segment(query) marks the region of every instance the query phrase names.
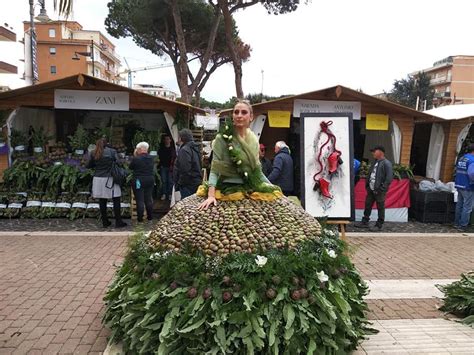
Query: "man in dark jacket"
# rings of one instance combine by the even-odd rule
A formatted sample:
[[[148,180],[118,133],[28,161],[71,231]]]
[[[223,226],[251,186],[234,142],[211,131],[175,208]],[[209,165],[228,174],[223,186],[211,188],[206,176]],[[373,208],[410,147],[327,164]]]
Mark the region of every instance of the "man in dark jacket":
[[[378,213],[378,219],[375,225],[375,230],[379,231],[382,229],[385,217],[385,204],[386,194],[393,177],[392,163],[385,158],[385,150],[383,146],[375,146],[371,151],[375,160],[370,167],[366,182],[366,188],[367,194],[365,203],[364,216],[361,222],[354,226],[361,228],[369,228],[369,222],[373,204],[376,202]]]
[[[187,197],[195,193],[202,181],[201,160],[201,155],[199,145],[194,142],[193,139],[192,132],[188,129],[184,129],[179,132],[179,137],[182,143],[182,144],[178,152],[173,171],[173,180],[177,190],[179,190],[181,194],[181,198]]]
[[[266,177],[268,177],[272,171],[272,165],[271,161],[267,158],[265,157],[266,149],[265,145],[261,144],[259,146],[259,157],[262,168],[262,171]]]
[[[290,154],[289,148],[284,141],[280,141],[275,144],[275,152],[276,154],[273,163],[272,170],[268,178],[271,183],[277,185],[281,188],[283,193],[288,196],[292,194],[294,186],[293,160]]]

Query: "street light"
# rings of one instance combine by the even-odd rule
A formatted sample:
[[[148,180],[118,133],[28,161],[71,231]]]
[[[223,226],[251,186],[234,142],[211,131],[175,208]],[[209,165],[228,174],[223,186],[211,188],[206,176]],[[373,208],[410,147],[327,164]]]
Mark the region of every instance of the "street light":
[[[92,61],[92,73],[94,78],[95,76],[95,67],[94,48],[94,42],[92,38],[91,43],[91,48],[90,52],[77,52],[77,50],[72,58],[72,60],[80,60],[79,55],[87,57],[90,57]]]
[[[36,46],[36,36],[34,10],[35,5],[33,0],[29,0],[30,16],[30,26],[29,33],[30,39],[29,39],[31,62],[31,83],[33,86],[37,80],[38,82],[38,70]],[[37,3],[41,6],[40,13],[36,18],[39,22],[49,22],[51,21],[46,11],[45,6],[45,0],[38,0]]]

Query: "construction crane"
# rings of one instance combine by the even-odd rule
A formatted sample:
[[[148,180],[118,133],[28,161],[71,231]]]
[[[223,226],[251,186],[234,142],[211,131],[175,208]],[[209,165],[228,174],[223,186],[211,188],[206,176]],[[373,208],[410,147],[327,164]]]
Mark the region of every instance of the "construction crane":
[[[164,68],[173,67],[173,63],[167,64],[158,64],[144,67],[136,68],[131,69],[128,62],[126,58],[124,56],[124,60],[126,64],[127,68],[127,69],[119,73],[119,75],[126,74],[127,74],[127,80],[129,89],[130,87],[131,89],[133,85],[132,80],[132,74],[136,72],[142,71],[159,69]]]

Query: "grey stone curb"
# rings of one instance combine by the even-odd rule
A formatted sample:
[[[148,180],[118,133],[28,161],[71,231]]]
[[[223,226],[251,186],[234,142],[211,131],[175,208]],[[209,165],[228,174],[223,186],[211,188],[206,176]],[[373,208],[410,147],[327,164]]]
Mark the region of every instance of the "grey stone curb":
[[[474,233],[382,233],[374,232],[376,233],[352,232],[347,232],[346,235],[348,238],[353,237],[411,237],[409,238],[418,237],[442,237],[447,238],[445,237],[468,238],[474,238]]]

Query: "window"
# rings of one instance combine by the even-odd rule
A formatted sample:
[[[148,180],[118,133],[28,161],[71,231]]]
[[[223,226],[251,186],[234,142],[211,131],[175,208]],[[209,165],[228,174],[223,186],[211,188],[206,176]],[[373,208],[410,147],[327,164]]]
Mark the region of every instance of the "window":
[[[445,91],[448,92],[452,91],[451,90],[451,87],[449,86],[447,86]]]
[[[49,31],[49,37],[51,38],[55,38],[56,36],[56,30],[54,28],[50,28]]]
[[[50,73],[52,74],[56,74],[57,72],[56,66],[50,66]]]
[[[51,55],[55,55],[56,53],[56,47],[49,47],[49,52]]]

